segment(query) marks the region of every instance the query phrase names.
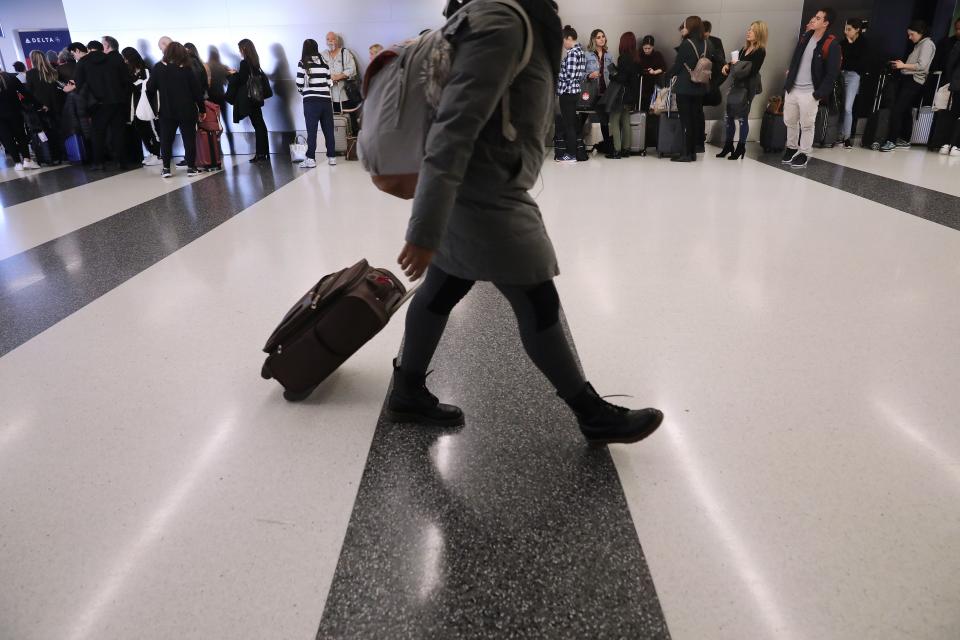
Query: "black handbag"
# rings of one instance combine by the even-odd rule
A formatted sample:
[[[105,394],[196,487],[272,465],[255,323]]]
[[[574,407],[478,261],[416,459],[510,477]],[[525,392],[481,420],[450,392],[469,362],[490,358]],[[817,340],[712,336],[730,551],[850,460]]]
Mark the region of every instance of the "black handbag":
[[[353,76],[344,80],[344,90],[348,101],[355,104],[359,104],[362,100],[361,88],[359,78],[359,74],[358,73]],[[342,67],[345,68],[345,50],[341,48],[341,59]],[[356,68],[356,59],[351,52],[351,56],[354,58],[355,66]]]
[[[581,83],[578,98],[577,110],[585,111],[594,109],[599,98],[599,83],[598,79],[585,78]]]

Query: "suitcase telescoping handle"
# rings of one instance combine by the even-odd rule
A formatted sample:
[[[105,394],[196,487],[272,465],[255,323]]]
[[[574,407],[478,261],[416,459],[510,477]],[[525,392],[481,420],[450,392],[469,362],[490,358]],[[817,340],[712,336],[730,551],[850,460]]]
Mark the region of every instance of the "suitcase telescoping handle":
[[[409,301],[415,294],[418,289],[422,286],[422,282],[410,287],[406,292],[398,301],[395,306],[391,309],[390,314],[391,317]]]

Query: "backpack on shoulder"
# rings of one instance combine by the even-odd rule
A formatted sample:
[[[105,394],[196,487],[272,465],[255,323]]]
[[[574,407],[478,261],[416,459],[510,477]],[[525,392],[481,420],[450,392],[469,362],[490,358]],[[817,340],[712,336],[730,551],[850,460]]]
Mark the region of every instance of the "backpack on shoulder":
[[[700,54],[693,42],[687,39],[687,43],[694,49],[698,59],[696,64],[693,69],[685,65],[690,75],[692,82],[709,86],[711,82],[713,73],[713,62],[706,56],[708,44],[705,41],[704,53]]]
[[[358,137],[358,155],[362,165],[380,190],[403,199],[413,199],[423,158],[426,138],[452,67],[453,58],[456,54],[450,40],[460,25],[469,16],[467,9],[454,15],[442,28],[393,46],[381,53],[368,67],[364,80],[364,121]],[[525,45],[513,81],[528,64],[532,56],[534,36],[529,16],[515,0],[493,0],[514,9],[521,17],[526,31]],[[509,88],[501,99],[502,125],[503,136],[509,141],[516,141],[517,133],[510,116]]]

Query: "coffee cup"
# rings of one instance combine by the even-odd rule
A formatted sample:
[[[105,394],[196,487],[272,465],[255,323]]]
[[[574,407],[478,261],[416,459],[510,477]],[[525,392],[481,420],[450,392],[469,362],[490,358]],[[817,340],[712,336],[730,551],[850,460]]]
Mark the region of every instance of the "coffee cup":
[[[740,53],[739,49],[731,52],[731,62],[735,64],[735,63],[739,62]]]

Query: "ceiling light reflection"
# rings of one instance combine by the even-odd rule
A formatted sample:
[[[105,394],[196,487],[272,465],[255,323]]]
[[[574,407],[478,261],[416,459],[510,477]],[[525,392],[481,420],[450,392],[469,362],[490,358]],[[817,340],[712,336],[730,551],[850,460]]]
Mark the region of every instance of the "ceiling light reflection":
[[[934,442],[924,433],[913,425],[898,412],[883,400],[876,399],[874,402],[877,409],[888,424],[894,427],[896,431],[921,447],[934,461],[935,466],[941,468],[956,481],[960,484],[960,460],[945,452],[943,447]]]
[[[80,610],[69,640],[84,640],[94,632],[94,628],[109,607],[120,604],[118,594],[131,574],[137,569],[144,555],[155,541],[165,532],[171,518],[178,510],[186,497],[192,494],[194,486],[220,450],[235,426],[235,421],[231,419],[224,421],[210,437],[192,464],[150,517],[137,537],[118,555],[116,563],[106,572],[104,581],[92,600]]]
[[[671,418],[671,428],[665,431],[683,466],[685,476],[692,486],[694,492],[714,526],[714,530],[730,553],[733,559],[732,563],[757,604],[757,608],[771,632],[768,637],[786,640],[791,637],[786,620],[768,585],[768,581],[763,575],[744,542],[745,538],[735,527],[728,517],[728,511],[714,493],[711,482],[702,473],[703,465],[687,445],[683,435],[684,430]]]
[[[427,600],[441,584],[441,566],[444,542],[443,533],[437,525],[430,523],[425,527],[422,542],[422,577],[419,595],[421,600]]]

